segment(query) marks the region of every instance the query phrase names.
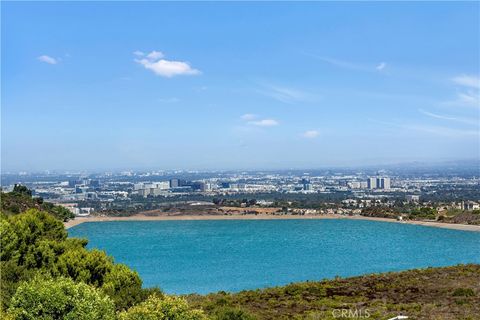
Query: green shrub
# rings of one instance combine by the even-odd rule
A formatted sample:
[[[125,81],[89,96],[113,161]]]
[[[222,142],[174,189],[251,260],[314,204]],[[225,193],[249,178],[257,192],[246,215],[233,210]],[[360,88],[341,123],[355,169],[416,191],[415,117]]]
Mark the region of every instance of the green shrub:
[[[207,318],[201,310],[191,309],[183,298],[172,296],[166,296],[162,297],[155,295],[151,295],[147,300],[119,314],[119,320],[206,320]]]
[[[128,308],[142,300],[142,282],[137,272],[130,270],[126,265],[118,264],[113,266],[109,273],[105,276],[102,290],[112,298],[116,306],[117,310],[123,310]]]
[[[466,297],[475,296],[475,293],[473,289],[469,288],[458,288],[453,292],[453,296],[457,296]]]
[[[115,320],[115,314],[114,305],[110,298],[99,290],[82,283],[76,283],[72,280],[67,278],[47,279],[37,277],[31,281],[22,283],[18,288],[11,301],[8,313],[12,319],[19,320],[55,320],[59,319],[70,320]]]
[[[256,319],[256,318],[245,311],[239,308],[227,307],[223,307],[216,310],[213,315],[213,319],[216,320],[252,320]]]

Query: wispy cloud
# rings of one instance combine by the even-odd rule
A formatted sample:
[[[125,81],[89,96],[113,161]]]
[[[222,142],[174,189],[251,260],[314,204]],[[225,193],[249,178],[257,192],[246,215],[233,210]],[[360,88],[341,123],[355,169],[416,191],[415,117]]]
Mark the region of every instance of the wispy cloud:
[[[316,58],[331,65],[347,69],[365,71],[370,71],[374,69],[372,68],[368,68],[363,65],[358,64],[350,62],[332,58],[314,55],[311,55]]]
[[[247,114],[242,115],[240,118],[245,121],[250,121],[254,120],[258,118],[258,116],[254,114],[247,113]]]
[[[284,103],[290,104],[298,102],[303,102],[312,101],[316,100],[316,96],[312,94],[305,91],[300,90],[293,88],[268,84],[264,84],[261,89],[257,90],[257,92],[274,99]]]
[[[58,59],[52,57],[47,55],[42,55],[36,58],[42,62],[48,63],[49,64],[54,65],[58,63]]]
[[[458,117],[447,115],[438,114],[423,110],[424,109],[419,109],[418,111],[423,114],[432,118],[444,120],[453,121],[468,124],[475,125],[479,125],[478,119],[476,120],[467,119],[467,118]]]
[[[463,74],[452,78],[452,81],[459,85],[473,88],[480,89],[480,78],[477,76],[467,75]]]
[[[172,97],[168,98],[159,98],[158,101],[162,103],[175,103],[180,101],[180,99],[176,97]]]
[[[450,101],[446,101],[442,103],[442,105],[449,106],[471,107],[473,107],[480,108],[480,94],[477,92],[471,91],[468,91],[464,92],[458,92],[455,99]]]
[[[244,114],[239,118],[245,123],[243,124],[247,125],[242,127],[246,129],[250,126],[265,127],[271,127],[279,125],[279,123],[277,120],[269,118],[260,118],[260,116],[250,113],[246,113],[248,114]]]
[[[403,125],[402,127],[408,130],[413,130],[431,134],[434,135],[447,137],[451,137],[455,138],[469,136],[479,136],[479,130],[474,130],[458,129],[447,127],[441,126],[419,125]]]
[[[462,91],[457,93],[457,98],[453,101],[448,101],[443,104],[447,105],[472,106],[480,108],[480,91],[477,89],[480,89],[480,79],[478,76],[468,75],[463,74],[452,78],[451,79],[457,86],[461,87]]]
[[[279,123],[277,120],[271,119],[260,119],[262,120],[253,121],[249,121],[248,124],[251,125],[263,127],[270,127],[279,125]]]
[[[309,130],[307,131],[306,131],[301,135],[305,138],[312,139],[318,137],[320,134],[320,132],[316,130]]]
[[[389,128],[397,128],[401,129],[400,131],[396,130],[396,132],[401,132],[405,133],[414,132],[418,132],[425,133],[430,135],[446,137],[451,138],[474,137],[478,137],[480,131],[477,129],[459,129],[443,126],[439,126],[423,124],[400,123],[396,122],[382,121],[371,119],[369,119],[370,121],[387,126]]]
[[[369,72],[380,71],[384,70],[387,66],[387,62],[382,62],[375,64],[365,64],[347,61],[329,57],[321,56],[314,54],[307,54],[307,55],[334,66],[342,68],[351,70]]]
[[[385,62],[382,62],[375,67],[377,69],[375,70],[381,71],[385,69],[387,65]]]
[[[458,97],[459,101],[465,104],[467,104],[475,106],[480,106],[480,99],[479,95],[472,92],[467,92],[465,93],[458,93]]]
[[[453,100],[443,102],[442,104],[446,106],[467,106],[480,108],[480,79],[478,76],[468,75],[463,74],[457,76],[450,79],[457,87],[457,91],[456,98]]]
[[[164,54],[158,51],[153,51],[147,54],[140,51],[135,51],[133,54],[140,58],[133,60],[143,66],[148,70],[151,70],[156,74],[160,76],[169,78],[180,75],[197,75],[201,73],[200,71],[191,67],[189,63],[181,61],[177,61],[169,60],[164,59]]]
[[[162,52],[158,51],[153,51],[146,55],[146,58],[149,60],[158,60],[164,57],[164,54]]]

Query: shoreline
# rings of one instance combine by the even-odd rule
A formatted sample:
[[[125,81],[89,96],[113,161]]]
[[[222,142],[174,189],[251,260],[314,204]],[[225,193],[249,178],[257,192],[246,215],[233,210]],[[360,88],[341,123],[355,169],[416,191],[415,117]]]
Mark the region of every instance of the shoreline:
[[[456,230],[480,232],[480,226],[474,225],[457,224],[425,221],[416,221],[412,220],[406,221],[400,221],[388,218],[358,216],[348,216],[336,214],[320,215],[273,215],[269,214],[247,215],[167,215],[149,216],[142,214],[125,217],[110,217],[106,216],[84,217],[79,217],[64,223],[65,228],[68,229],[86,222],[130,221],[189,221],[212,220],[310,220],[346,219],[349,220],[360,220],[375,221],[395,223],[407,224],[450,229]]]

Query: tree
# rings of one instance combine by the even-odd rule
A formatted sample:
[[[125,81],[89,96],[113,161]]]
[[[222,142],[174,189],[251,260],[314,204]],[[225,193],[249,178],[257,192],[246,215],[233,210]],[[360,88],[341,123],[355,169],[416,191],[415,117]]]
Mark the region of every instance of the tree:
[[[2,215],[0,218],[0,248],[1,246],[0,255],[0,261],[7,261],[11,259],[18,259],[18,253],[16,249],[19,240],[14,228],[10,222],[7,217]]]
[[[76,281],[80,281],[100,288],[104,282],[105,276],[109,273],[113,266],[113,259],[105,254],[105,252],[95,249],[90,251],[85,249],[81,249],[77,250],[70,250],[61,255],[58,260],[58,264],[56,269],[57,275],[71,278]]]
[[[156,295],[151,295],[147,300],[119,314],[119,320],[206,320],[207,318],[202,310],[195,309],[191,309],[183,298],[172,296],[161,297]]]
[[[69,219],[73,219],[75,216],[71,211],[64,207],[47,202],[45,202],[41,204],[41,206],[42,210],[46,211],[52,214],[53,216],[62,221],[68,221]]]
[[[62,221],[66,221],[70,219],[74,218],[74,214],[66,208],[48,202],[44,202],[42,198],[32,198],[30,190],[23,186],[17,185],[12,192],[6,193],[1,192],[1,208],[2,212],[8,215],[16,215],[22,212],[24,212],[30,209],[35,209],[47,212]]]
[[[1,303],[4,308],[8,306],[20,283],[31,280],[37,273],[53,277],[60,277],[69,278],[76,282],[81,282],[100,289],[111,297],[118,310],[123,310],[145,299],[151,291],[142,289],[142,283],[138,274],[124,265],[116,265],[111,257],[101,250],[86,250],[87,239],[68,238],[62,222],[56,219],[48,213],[33,209],[21,214],[10,216],[0,215],[0,238],[1,244],[0,258],[1,276],[0,287]]]
[[[31,209],[22,214],[17,215],[10,217],[10,224],[17,236],[17,242],[15,246],[15,252],[9,253],[15,255],[18,259],[18,264],[22,265],[26,263],[30,252],[36,245],[39,242],[43,240],[63,241],[67,238],[67,234],[62,223],[47,213],[35,209]]]
[[[115,314],[114,305],[110,298],[99,290],[82,283],[76,283],[72,280],[67,278],[47,279],[37,277],[31,281],[22,283],[18,288],[12,299],[8,313],[11,318],[18,320],[55,320],[59,319],[72,320],[99,320],[97,319],[111,320],[115,320]]]
[[[120,264],[116,264],[106,276],[105,276],[102,290],[112,298],[118,311],[123,310],[130,307],[142,299],[142,282],[137,272],[130,270],[126,265]]]
[[[32,196],[32,191],[30,190],[25,186],[19,184],[15,184],[12,192],[14,193],[23,194],[28,196]]]

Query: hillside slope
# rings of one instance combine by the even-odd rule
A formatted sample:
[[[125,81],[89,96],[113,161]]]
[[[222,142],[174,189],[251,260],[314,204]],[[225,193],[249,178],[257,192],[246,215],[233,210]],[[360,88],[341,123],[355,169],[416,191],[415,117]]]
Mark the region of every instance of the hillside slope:
[[[217,293],[205,296],[195,295],[188,296],[189,301],[194,307],[199,307],[212,314],[223,308],[239,308],[258,319],[356,319],[360,318],[377,319],[387,319],[402,314],[414,319],[480,319],[480,265],[461,265],[453,267],[436,268],[370,275],[350,278],[290,284],[286,286],[250,291],[243,291],[235,294]],[[342,313],[348,317],[341,318]]]
[[[48,202],[44,202],[42,198],[36,198],[32,197],[32,192],[24,186],[19,185],[15,185],[13,191],[7,193],[1,192],[0,197],[1,208],[0,210],[3,214],[10,215],[14,215],[31,209],[35,209],[47,212],[54,216],[56,218],[62,221],[67,221],[74,218],[74,214],[65,208]]]

